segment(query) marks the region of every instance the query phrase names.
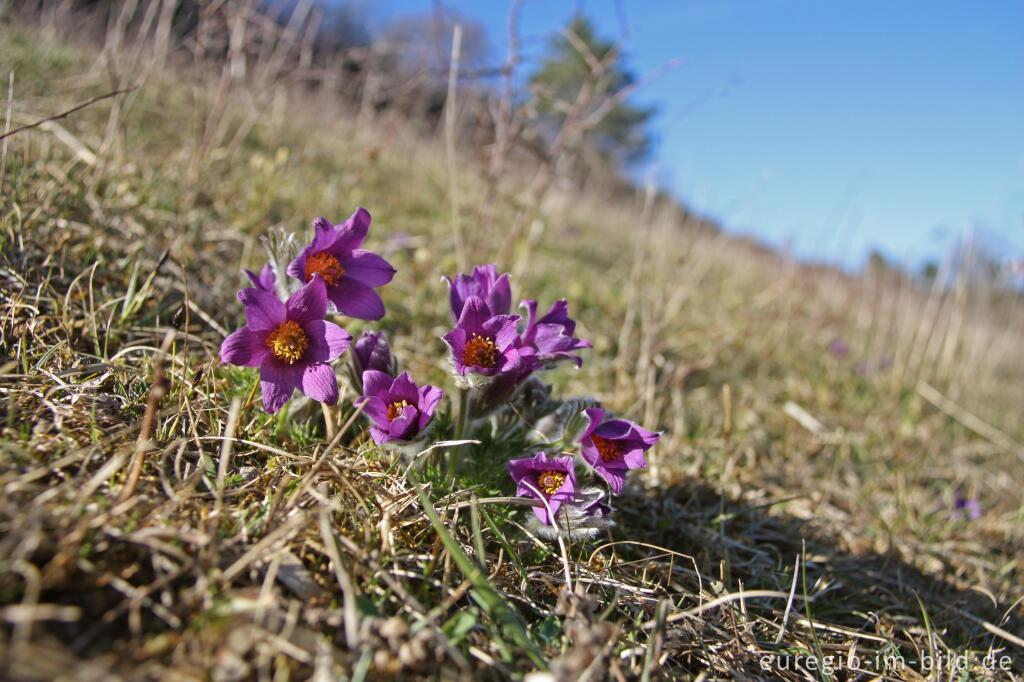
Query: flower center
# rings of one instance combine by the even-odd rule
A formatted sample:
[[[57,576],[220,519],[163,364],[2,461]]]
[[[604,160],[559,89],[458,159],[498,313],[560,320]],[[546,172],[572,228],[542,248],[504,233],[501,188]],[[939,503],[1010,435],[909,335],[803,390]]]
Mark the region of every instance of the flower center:
[[[539,474],[538,479],[538,484],[541,490],[549,496],[553,495],[560,489],[567,475],[563,472],[548,470]]]
[[[308,257],[306,261],[304,270],[306,282],[309,282],[315,274],[319,274],[323,279],[326,285],[331,286],[336,284],[345,273],[344,269],[340,264],[337,258],[329,252],[323,251]]]
[[[266,338],[266,343],[275,357],[288,363],[292,364],[301,359],[308,346],[308,338],[304,330],[297,322],[290,320],[285,320]]]
[[[592,433],[591,438],[601,457],[606,462],[616,460],[622,456],[624,449],[623,441],[607,439]]]
[[[405,407],[410,406],[407,400],[403,400],[399,402],[393,402],[387,406],[387,416],[389,421],[392,421],[399,417],[403,414]]]
[[[496,366],[499,354],[498,350],[494,342],[491,338],[474,333],[466,342],[461,363],[466,366],[478,366],[484,368],[492,368]]]

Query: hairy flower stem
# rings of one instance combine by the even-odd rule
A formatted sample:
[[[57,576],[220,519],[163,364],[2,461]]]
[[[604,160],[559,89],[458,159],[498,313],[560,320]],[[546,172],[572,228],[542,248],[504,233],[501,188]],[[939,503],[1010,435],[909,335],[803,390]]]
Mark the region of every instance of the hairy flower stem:
[[[336,432],[333,412],[327,404],[321,403],[322,410],[325,421],[325,438],[328,443],[333,440]]]
[[[465,437],[465,432],[469,422],[469,414],[470,408],[469,393],[469,389],[460,389],[459,394],[459,410],[456,423],[455,440],[463,440]],[[449,482],[454,482],[455,461],[460,456],[463,445],[458,445],[454,449],[449,450],[447,463],[446,478]]]

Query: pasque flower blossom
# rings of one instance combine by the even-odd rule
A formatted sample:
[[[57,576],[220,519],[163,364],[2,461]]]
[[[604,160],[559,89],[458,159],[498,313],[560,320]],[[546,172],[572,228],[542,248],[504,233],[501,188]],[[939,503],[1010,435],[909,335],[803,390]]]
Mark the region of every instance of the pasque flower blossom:
[[[517,495],[546,500],[547,506],[537,506],[532,509],[541,523],[550,526],[556,522],[549,514],[556,515],[563,504],[573,502],[576,492],[576,480],[572,458],[567,456],[548,457],[543,451],[532,457],[508,461],[508,470],[517,487]]]
[[[508,272],[498,276],[495,264],[480,266],[475,266],[472,275],[460,274],[453,280],[445,277],[450,287],[450,303],[454,319],[458,320],[468,299],[474,296],[482,299],[491,316],[506,315],[510,312],[512,299]]]
[[[392,377],[397,376],[397,361],[391,352],[390,347],[383,332],[366,332],[354,343],[353,351],[349,355],[349,361],[345,368],[345,372],[351,384],[359,394],[363,392],[363,373],[370,369],[382,372]]]
[[[339,399],[337,379],[329,363],[347,350],[352,337],[338,325],[324,320],[328,305],[324,280],[317,275],[284,302],[261,288],[245,288],[237,294],[245,307],[247,325],[229,335],[221,345],[221,362],[242,366],[259,367],[264,408],[270,413],[276,413],[288,400],[296,388],[315,400],[332,405]]]
[[[537,319],[537,300],[524,300],[519,304],[527,309],[529,316],[524,327],[510,324],[511,319],[521,323],[521,318],[508,316],[511,299],[511,292],[508,273],[499,274],[495,265],[474,266],[472,274],[459,274],[454,279],[446,278],[449,283],[451,309],[458,322],[457,328],[443,338],[452,346],[455,369],[461,377],[471,372],[488,376],[490,380],[471,387],[475,390],[471,397],[472,414],[477,417],[489,414],[507,403],[534,371],[551,367],[560,360],[571,359],[580,367],[582,360],[575,352],[593,344],[575,337],[576,322],[569,317],[567,303],[563,300],[556,302],[545,315]],[[480,327],[489,326],[486,334],[477,329],[468,329],[470,318]],[[517,362],[504,362],[514,354],[505,350],[514,351]],[[470,301],[477,301],[467,318]],[[496,331],[499,327],[502,336],[499,344]]]
[[[646,460],[643,453],[655,444],[661,435],[646,430],[630,421],[615,419],[604,421],[604,410],[597,408],[589,408],[585,411],[591,422],[579,439],[582,458],[602,478],[607,482],[615,494],[621,493],[624,485],[626,472],[631,469],[646,468]]]
[[[271,265],[272,264],[266,263],[258,275],[247,269],[243,271],[251,281],[254,288],[258,289],[275,296],[277,296],[275,286],[276,276]]]
[[[324,218],[317,218],[314,222],[315,235],[312,241],[288,266],[287,273],[305,283],[318,274],[325,283],[328,300],[344,315],[362,320],[380,320],[385,314],[384,304],[374,289],[391,281],[396,271],[387,261],[372,252],[359,248],[365,240],[371,220],[370,214],[360,206],[344,224],[334,226]]]
[[[488,376],[519,370],[523,364],[516,347],[517,337],[516,324],[520,317],[507,315],[492,315],[489,308],[482,298],[474,295],[466,300],[455,328],[442,337],[451,348],[456,372],[463,377],[470,371]]]
[[[417,440],[424,435],[437,405],[444,394],[440,388],[432,386],[418,387],[406,371],[395,379],[383,372],[375,370],[365,370],[362,380],[365,395],[355,401],[357,405],[364,405],[363,411],[373,422],[370,428],[371,436],[378,445],[392,441],[408,442]]]
[[[383,332],[365,332],[355,343],[352,358],[361,375],[363,371],[371,369],[383,372],[395,376],[395,361],[386,338]]]
[[[564,299],[555,303],[543,317],[537,320],[537,300],[523,300],[520,305],[527,308],[529,316],[526,328],[520,338],[521,352],[524,356],[529,356],[536,368],[550,365],[561,359],[572,359],[578,367],[582,366],[582,359],[572,352],[580,349],[593,347],[589,341],[578,339],[574,336],[576,323],[568,315],[568,304]]]

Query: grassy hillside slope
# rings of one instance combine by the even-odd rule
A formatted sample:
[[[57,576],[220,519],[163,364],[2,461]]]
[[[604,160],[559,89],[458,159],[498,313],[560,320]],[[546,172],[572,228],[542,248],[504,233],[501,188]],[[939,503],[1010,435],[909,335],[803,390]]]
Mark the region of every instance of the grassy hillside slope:
[[[1024,460],[1022,307],[969,283],[948,292],[920,291],[898,276],[853,277],[803,266],[676,221],[671,208],[641,194],[629,203],[553,193],[541,206],[529,205],[514,178],[493,191],[467,149],[450,176],[442,140],[427,139],[397,117],[357,118],[318,93],[208,82],[184,67],[164,72],[9,23],[0,34],[0,74],[13,73],[11,129],[128,84],[141,87],[6,139],[0,178],[0,648],[8,677],[22,679],[303,679],[317,673],[335,678],[516,677],[549,665],[559,679],[761,678],[919,679],[945,662],[940,679],[1024,675]],[[524,506],[489,499],[515,494],[503,463],[524,447],[524,434],[494,422],[477,426],[482,445],[465,449],[454,490],[432,468],[411,471],[373,444],[348,392],[328,414],[306,404],[269,417],[255,397],[257,373],[218,363],[223,334],[244,324],[240,270],[264,262],[259,236],[279,224],[307,239],[314,217],[342,221],[360,204],[374,215],[367,246],[388,258],[399,272],[382,293],[389,314],[379,324],[340,319],[349,333],[385,329],[402,364],[420,380],[447,387],[444,335],[451,327],[444,276],[491,261],[512,274],[515,297],[569,301],[581,337],[594,342],[582,368],[546,374],[558,397],[587,397],[664,435],[617,503],[617,526],[596,541],[559,547],[523,534]],[[429,495],[455,545],[446,544],[424,510],[419,491]],[[980,502],[980,517],[956,512],[957,493]],[[453,436],[448,402],[443,404],[438,437]],[[126,486],[134,460],[143,463],[137,487]]]

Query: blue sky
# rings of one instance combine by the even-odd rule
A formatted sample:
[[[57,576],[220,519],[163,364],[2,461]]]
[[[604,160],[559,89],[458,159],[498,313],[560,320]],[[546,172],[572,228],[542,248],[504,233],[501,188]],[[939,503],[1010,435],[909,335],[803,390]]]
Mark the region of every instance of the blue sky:
[[[652,125],[659,142],[651,162],[664,186],[732,232],[753,235],[770,244],[789,248],[799,257],[858,266],[873,248],[912,266],[938,258],[968,230],[983,236],[997,256],[1024,257],[1024,2],[931,2],[778,0],[588,1],[528,0],[522,9],[520,34],[538,50],[544,37],[560,29],[578,9],[593,19],[602,35],[622,41],[630,68],[639,76],[675,57],[686,57],[686,64],[648,84],[636,97],[637,104],[656,104],[660,110]],[[444,5],[481,22],[489,31],[495,64],[504,58],[509,0],[489,2],[451,2]],[[382,0],[363,6],[376,29],[397,15],[432,10],[431,0]]]

